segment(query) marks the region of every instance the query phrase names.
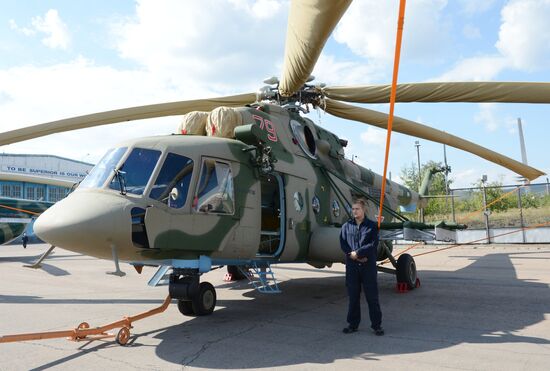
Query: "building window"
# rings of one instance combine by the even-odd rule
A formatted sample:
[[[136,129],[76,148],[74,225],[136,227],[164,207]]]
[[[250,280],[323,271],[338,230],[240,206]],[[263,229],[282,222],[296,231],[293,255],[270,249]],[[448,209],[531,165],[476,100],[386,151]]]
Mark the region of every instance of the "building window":
[[[62,187],[57,187],[51,186],[48,190],[48,201],[52,202],[56,202],[64,198],[68,192],[68,188]]]
[[[36,199],[40,201],[44,200],[45,196],[45,188],[43,187],[38,187],[36,190]]]
[[[12,196],[10,197],[17,198],[22,198],[22,186],[20,185],[13,185],[12,188]]]
[[[2,184],[2,195],[3,197],[16,198],[22,198],[23,194],[22,185],[17,183],[9,182],[7,182]]]
[[[2,196],[6,197],[10,197],[10,186],[7,184],[3,184],[2,187]]]

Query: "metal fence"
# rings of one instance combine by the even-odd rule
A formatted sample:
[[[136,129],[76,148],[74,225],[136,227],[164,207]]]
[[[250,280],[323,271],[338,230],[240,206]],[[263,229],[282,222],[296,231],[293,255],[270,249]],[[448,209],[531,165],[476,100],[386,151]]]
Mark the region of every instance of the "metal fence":
[[[486,230],[487,238],[494,234],[491,230],[499,230],[513,228],[518,229],[542,226],[550,227],[550,183],[545,183],[535,184],[499,186],[483,186],[477,187],[450,189],[448,196],[440,196],[430,200],[424,210],[424,221],[433,222],[441,220],[450,221],[467,225],[469,230]],[[416,217],[418,221],[422,218],[419,212]]]

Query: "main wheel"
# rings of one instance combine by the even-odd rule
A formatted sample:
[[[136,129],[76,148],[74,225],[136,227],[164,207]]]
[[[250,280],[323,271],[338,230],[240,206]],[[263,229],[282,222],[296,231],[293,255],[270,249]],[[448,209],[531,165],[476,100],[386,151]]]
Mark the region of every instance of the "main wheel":
[[[187,316],[191,316],[195,315],[191,301],[179,299],[177,305],[178,305],[178,309],[182,314]]]
[[[192,301],[192,307],[195,315],[199,316],[208,315],[212,313],[215,307],[216,303],[216,295],[215,288],[210,283],[206,282],[202,282],[199,286],[199,290],[198,294]]]
[[[415,262],[412,256],[408,254],[402,254],[397,261],[397,283],[406,283],[409,289],[414,289],[416,285],[417,274],[416,273],[416,267]]]
[[[242,280],[247,278],[241,271],[238,266],[234,265],[228,265],[227,267],[227,271],[230,275],[231,274],[232,279],[230,280],[235,281]]]

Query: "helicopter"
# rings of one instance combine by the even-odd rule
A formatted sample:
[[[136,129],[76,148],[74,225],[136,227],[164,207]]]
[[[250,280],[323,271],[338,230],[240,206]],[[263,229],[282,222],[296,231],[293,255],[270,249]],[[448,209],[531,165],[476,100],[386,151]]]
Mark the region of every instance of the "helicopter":
[[[345,158],[346,140],[322,128],[304,115],[310,107],[319,108],[334,116],[386,128],[388,115],[342,102],[363,103],[389,102],[389,85],[331,87],[312,83],[311,72],[327,39],[352,1],[307,0],[291,2],[284,63],[281,78],[268,79],[258,93],[148,105],[85,115],[1,133],[0,146],[65,131],[146,118],[177,115],[201,115],[197,112],[208,112],[205,126],[196,132],[193,125],[182,127],[177,134],[129,140],[110,149],[73,193],[45,211],[37,220],[34,227],[38,236],[52,245],[102,259],[120,259],[140,269],[144,266],[159,266],[150,283],[154,286],[167,278],[170,297],[178,300],[178,308],[183,315],[210,315],[216,306],[216,291],[212,284],[201,280],[202,275],[219,266],[226,266],[234,276],[247,276],[252,271],[258,279],[257,288],[263,292],[279,292],[270,267],[274,264],[306,262],[320,269],[344,260],[338,240],[341,225],[350,217],[350,205],[357,196],[369,199],[367,214],[372,220],[381,212],[385,220],[381,227],[378,260],[390,259],[394,269],[379,267],[381,271],[395,274],[398,282],[414,288],[416,284],[416,265],[409,253],[394,259],[390,241],[398,239],[452,241],[455,231],[463,226],[442,223],[434,225],[413,222],[396,212],[396,208],[414,209],[426,201],[423,195],[386,179],[385,208],[378,210],[377,202],[381,195],[383,177]],[[397,87],[397,102],[507,102],[550,103],[550,83],[465,82],[402,84]],[[529,180],[544,174],[538,170],[461,138],[412,121],[395,117],[394,131],[441,143],[470,152],[514,171]]]

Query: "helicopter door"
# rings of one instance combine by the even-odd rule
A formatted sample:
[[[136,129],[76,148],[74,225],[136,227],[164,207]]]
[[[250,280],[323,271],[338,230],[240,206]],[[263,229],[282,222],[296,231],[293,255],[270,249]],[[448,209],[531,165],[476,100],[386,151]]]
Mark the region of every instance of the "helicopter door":
[[[266,257],[272,257],[279,256],[283,249],[285,241],[285,231],[284,227],[285,213],[285,204],[283,178],[277,173],[265,175],[260,177],[261,197],[261,224],[260,243],[257,256]]]

